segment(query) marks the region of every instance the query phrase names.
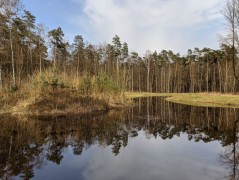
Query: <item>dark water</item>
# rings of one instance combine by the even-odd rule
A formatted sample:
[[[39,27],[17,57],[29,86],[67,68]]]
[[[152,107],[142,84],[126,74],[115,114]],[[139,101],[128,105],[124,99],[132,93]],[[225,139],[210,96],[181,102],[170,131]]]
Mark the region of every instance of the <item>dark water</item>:
[[[37,118],[28,119],[5,116],[0,117],[0,178],[5,179],[62,179],[113,180],[129,179],[142,180],[150,179],[173,180],[196,180],[227,179],[238,179],[239,168],[238,127],[239,110],[235,109],[216,108],[194,107],[170,103],[165,101],[161,98],[152,97],[135,100],[135,107],[115,111],[111,111],[106,114],[91,115],[79,117],[63,117],[51,119],[47,118]]]

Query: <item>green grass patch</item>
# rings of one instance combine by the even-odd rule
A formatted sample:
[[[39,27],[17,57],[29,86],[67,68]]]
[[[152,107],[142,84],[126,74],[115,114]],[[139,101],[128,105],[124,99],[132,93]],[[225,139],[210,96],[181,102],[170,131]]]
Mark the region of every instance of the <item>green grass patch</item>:
[[[136,92],[126,92],[125,94],[127,98],[135,98],[142,97],[157,96],[166,97],[166,100],[172,102],[184,104],[189,105],[197,106],[214,107],[222,107],[239,108],[239,95],[228,94],[216,93],[156,93]]]

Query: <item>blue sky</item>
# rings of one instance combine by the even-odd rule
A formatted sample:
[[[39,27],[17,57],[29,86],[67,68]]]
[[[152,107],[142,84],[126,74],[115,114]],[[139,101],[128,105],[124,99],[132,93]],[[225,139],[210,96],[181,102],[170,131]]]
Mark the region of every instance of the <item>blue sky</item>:
[[[76,25],[73,23],[74,19],[74,15],[75,15],[79,16],[83,10],[83,6],[74,2],[70,0],[52,0],[48,1],[30,0],[22,0],[25,9],[30,11],[35,17],[36,15],[36,21],[37,25],[39,23],[44,24],[47,28],[49,30],[59,27],[61,27],[63,30],[65,34],[66,39],[70,40],[71,41],[74,37],[76,34],[82,35],[89,40],[92,40],[87,34],[81,27]],[[82,15],[83,17],[83,12]]]
[[[171,50],[175,52],[186,53],[187,49],[197,47],[202,48],[206,46],[212,48],[218,48],[218,36],[225,28],[223,25],[224,21],[221,10],[225,4],[225,0],[51,0],[47,1],[33,0],[23,0],[24,8],[30,11],[36,16],[37,23],[42,23],[50,30],[61,26],[65,34],[66,39],[71,41],[75,35],[82,35],[85,40],[92,43],[97,44],[105,42],[111,43],[112,37],[116,34],[120,36],[122,42],[125,41],[129,44],[129,49],[143,54],[148,50],[155,51],[153,50],[161,51],[162,49]]]

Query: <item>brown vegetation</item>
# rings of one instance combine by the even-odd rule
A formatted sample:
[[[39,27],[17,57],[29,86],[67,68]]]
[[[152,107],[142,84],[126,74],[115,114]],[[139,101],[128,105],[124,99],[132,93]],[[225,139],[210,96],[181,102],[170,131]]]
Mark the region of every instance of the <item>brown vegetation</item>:
[[[106,110],[109,108],[107,103],[105,101],[87,96],[77,95],[77,93],[72,92],[65,90],[61,91],[58,91],[53,94],[54,93],[44,94],[38,95],[38,97],[31,98],[18,102],[16,106],[13,106],[11,113],[16,114],[37,115],[44,115],[42,116],[51,115],[64,115],[71,114],[88,113],[94,110]]]
[[[76,79],[75,77],[65,76],[57,70],[49,69],[42,72],[36,73],[31,77],[29,82],[24,85],[23,89],[13,92],[9,91],[1,94],[2,110],[2,112],[7,112],[16,115],[51,116],[56,116],[80,114],[92,113],[98,111],[108,111],[109,109],[122,107],[129,103],[130,100],[127,100],[124,96],[110,80],[104,75],[100,75],[98,79],[91,77],[79,77]],[[102,83],[102,76],[104,80]],[[112,89],[108,88],[112,86]]]

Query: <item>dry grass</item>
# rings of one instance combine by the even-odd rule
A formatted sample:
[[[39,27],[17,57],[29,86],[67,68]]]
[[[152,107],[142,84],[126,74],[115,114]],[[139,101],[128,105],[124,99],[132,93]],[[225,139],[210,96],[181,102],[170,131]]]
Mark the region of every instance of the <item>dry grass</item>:
[[[107,110],[113,108],[121,107],[128,103],[130,100],[125,98],[124,94],[121,94],[119,90],[112,81],[111,79],[104,74],[100,74],[98,78],[86,74],[81,77],[69,76],[56,69],[52,69],[50,68],[41,73],[37,72],[32,75],[29,79],[24,81],[19,89],[13,93],[9,90],[0,92],[0,113],[11,113],[17,115],[42,115],[47,116],[73,114],[89,113],[93,111],[98,111]]]
[[[226,107],[239,108],[239,95],[228,94],[216,93],[149,93],[141,92],[143,93],[137,92],[126,92],[125,94],[127,98],[145,97],[152,96],[159,96],[166,97],[166,100],[172,102],[184,104],[197,106],[216,107]]]
[[[125,98],[124,95],[106,93],[102,94],[85,95],[77,91],[73,91],[69,89],[59,89],[54,92],[43,93],[35,92],[35,95],[31,94],[28,98],[22,99],[10,108],[9,112],[14,115],[26,116],[30,115],[31,116],[59,116],[74,115],[91,113],[101,111],[107,111],[114,108],[124,107],[127,103],[128,99]]]
[[[171,96],[175,93],[155,93],[141,92],[125,92],[125,96],[130,99],[133,98],[143,97],[158,96],[164,97],[169,96]]]
[[[79,94],[66,90],[59,90],[54,93],[47,93],[43,94],[43,93],[32,96],[24,100],[19,101],[16,105],[11,108],[10,112],[15,115],[30,115],[57,116],[69,114],[76,114],[90,112],[93,110],[100,110],[107,109],[107,105],[104,101]]]

